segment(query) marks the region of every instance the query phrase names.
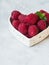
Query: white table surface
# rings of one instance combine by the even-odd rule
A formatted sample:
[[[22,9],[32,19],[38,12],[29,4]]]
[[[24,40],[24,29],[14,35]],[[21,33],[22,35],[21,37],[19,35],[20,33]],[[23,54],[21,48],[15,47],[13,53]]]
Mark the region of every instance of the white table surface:
[[[45,40],[38,44],[32,47],[28,47],[23,45],[22,43],[15,39],[15,38],[9,31],[8,22],[8,18],[10,13],[13,9],[17,9],[24,13],[27,13],[38,10],[39,9],[47,9],[45,10],[49,11],[49,1],[47,0],[38,0],[38,3],[37,0],[32,1],[34,0],[0,0],[0,65],[49,65],[49,37],[45,39]]]

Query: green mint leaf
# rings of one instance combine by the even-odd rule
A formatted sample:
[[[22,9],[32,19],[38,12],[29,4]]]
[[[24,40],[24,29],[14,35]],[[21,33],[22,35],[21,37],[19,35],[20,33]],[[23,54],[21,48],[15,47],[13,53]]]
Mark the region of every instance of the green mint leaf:
[[[39,17],[41,19],[46,21],[47,20],[45,16],[45,13],[42,13],[38,11],[36,13]]]
[[[42,19],[46,21],[48,19],[46,17],[42,17],[44,18]]]

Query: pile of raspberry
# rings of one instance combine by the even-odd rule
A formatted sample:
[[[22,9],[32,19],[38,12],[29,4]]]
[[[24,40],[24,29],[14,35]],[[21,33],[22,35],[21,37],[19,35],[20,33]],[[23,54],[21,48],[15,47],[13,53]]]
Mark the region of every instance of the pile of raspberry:
[[[30,38],[36,35],[47,28],[49,24],[49,13],[43,10],[38,11],[34,13],[31,13],[27,15],[26,14],[22,14],[22,13],[16,10],[15,10],[13,11],[12,12],[10,17],[10,21],[14,28],[20,32],[27,37]]]

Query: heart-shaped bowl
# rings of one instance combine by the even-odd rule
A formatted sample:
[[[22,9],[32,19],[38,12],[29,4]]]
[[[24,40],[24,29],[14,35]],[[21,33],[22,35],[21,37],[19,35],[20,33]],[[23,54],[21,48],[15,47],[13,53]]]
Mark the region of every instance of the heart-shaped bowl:
[[[28,0],[30,1],[26,0],[28,1],[22,0],[18,1],[18,0],[15,2],[14,0],[14,4],[11,0],[10,6],[9,10],[10,8],[10,11],[14,9],[16,9],[23,13],[27,14],[33,12],[35,12],[41,9],[43,9],[47,11],[48,12],[49,12],[49,8],[48,7],[49,3],[46,2],[42,0],[37,2],[36,0],[33,1],[31,0],[32,1]],[[21,33],[13,27],[10,21],[8,21],[9,25],[9,28],[10,32],[14,35],[12,36],[16,36],[14,37],[23,43],[23,44],[27,46],[31,46],[36,44],[45,39],[49,34],[49,26],[44,30],[38,34],[31,38],[28,38]],[[13,3],[13,4],[12,5],[12,3]],[[10,17],[9,16],[9,18],[10,18]],[[9,19],[8,18],[8,20],[9,20]]]
[[[24,45],[29,46],[35,45],[36,44],[40,42],[46,38],[49,34],[49,26],[44,30],[38,34],[31,38],[28,38],[21,33],[13,27],[10,21],[9,22],[9,28],[10,32],[14,35],[17,40],[21,41]]]

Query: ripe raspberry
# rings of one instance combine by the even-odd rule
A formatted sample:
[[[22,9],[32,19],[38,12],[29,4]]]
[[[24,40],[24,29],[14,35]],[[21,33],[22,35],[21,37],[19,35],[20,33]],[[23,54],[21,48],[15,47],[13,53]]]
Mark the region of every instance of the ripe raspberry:
[[[40,10],[41,13],[48,13],[44,10]]]
[[[49,13],[43,10],[40,10],[41,13],[45,13],[46,20],[49,25]]]
[[[24,23],[20,23],[18,27],[18,29],[21,33],[25,35],[27,32],[27,28],[25,24]]]
[[[46,22],[44,20],[40,20],[37,24],[38,28],[41,30],[47,29],[46,28]]]
[[[35,13],[34,15],[37,21],[39,20],[39,18],[37,14]]]
[[[28,30],[28,27],[32,24],[26,23],[25,23],[27,27]]]
[[[25,17],[27,16],[22,14],[21,15],[20,14],[18,18],[20,22],[25,22]]]
[[[31,25],[30,27],[29,25],[28,31],[28,35],[31,37],[36,36],[34,35],[38,34],[39,31],[36,25]]]
[[[38,18],[39,17],[35,14],[31,14],[33,13],[29,14],[27,17],[26,15],[25,22],[31,24],[35,24],[37,22]]]
[[[16,20],[15,19],[17,20],[19,15],[20,15],[20,12],[16,10],[14,10],[11,14],[12,19]]]
[[[12,23],[13,20],[10,16],[10,22]]]
[[[13,20],[12,24],[14,27],[14,28],[18,29],[18,26],[20,22],[18,21],[20,20]]]
[[[31,38],[31,35],[30,37],[27,33],[25,36],[29,38]]]
[[[45,15],[47,19],[48,20],[46,20],[49,25],[49,13],[46,13]]]

